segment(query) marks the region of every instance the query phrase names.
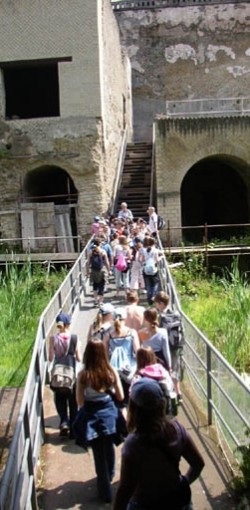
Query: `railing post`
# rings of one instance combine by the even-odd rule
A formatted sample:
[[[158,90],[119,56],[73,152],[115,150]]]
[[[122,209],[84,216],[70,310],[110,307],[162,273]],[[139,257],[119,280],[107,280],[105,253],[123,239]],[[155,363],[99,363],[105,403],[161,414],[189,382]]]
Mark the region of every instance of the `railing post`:
[[[171,239],[170,224],[170,220],[168,220],[167,223],[167,244],[169,249],[169,253],[171,256]]]
[[[212,407],[211,403],[212,397],[212,388],[211,369],[211,350],[209,345],[206,346],[207,360],[207,402],[208,422],[208,426],[212,425]]]
[[[208,228],[207,223],[205,223],[204,228],[204,232],[205,232],[204,236],[205,250],[206,269],[207,271],[208,269]]]

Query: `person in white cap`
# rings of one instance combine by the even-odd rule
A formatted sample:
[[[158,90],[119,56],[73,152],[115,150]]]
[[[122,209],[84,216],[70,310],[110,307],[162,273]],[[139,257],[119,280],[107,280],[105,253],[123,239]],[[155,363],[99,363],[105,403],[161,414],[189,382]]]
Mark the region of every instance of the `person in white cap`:
[[[113,318],[114,306],[110,303],[105,303],[100,306],[93,324],[90,326],[87,338],[88,343],[92,339],[99,339],[103,340],[105,333],[109,332],[112,326],[113,322]]]

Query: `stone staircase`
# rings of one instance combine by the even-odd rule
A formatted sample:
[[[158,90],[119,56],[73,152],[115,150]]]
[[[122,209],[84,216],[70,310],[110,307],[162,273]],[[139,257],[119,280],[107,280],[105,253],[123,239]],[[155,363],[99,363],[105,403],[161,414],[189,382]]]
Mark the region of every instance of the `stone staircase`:
[[[118,213],[121,202],[125,202],[128,204],[128,208],[132,210],[135,219],[141,217],[148,220],[147,209],[150,204],[151,165],[152,163],[152,143],[136,142],[138,143],[129,143],[127,144],[122,177],[120,188],[118,192],[117,211]]]

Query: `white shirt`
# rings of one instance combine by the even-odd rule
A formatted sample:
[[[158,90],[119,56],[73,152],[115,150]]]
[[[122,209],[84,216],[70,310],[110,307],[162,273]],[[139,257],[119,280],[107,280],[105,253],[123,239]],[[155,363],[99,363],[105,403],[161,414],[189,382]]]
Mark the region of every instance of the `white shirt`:
[[[154,211],[149,217],[149,228],[151,232],[152,233],[157,232],[157,223],[158,217],[156,213]],[[156,228],[155,226],[156,223]]]

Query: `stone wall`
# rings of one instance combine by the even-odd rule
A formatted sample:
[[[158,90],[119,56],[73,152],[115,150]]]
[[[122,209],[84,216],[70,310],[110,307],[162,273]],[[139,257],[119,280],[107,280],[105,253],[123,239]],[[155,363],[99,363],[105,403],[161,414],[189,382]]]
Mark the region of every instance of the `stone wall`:
[[[130,69],[128,60],[119,43],[119,30],[109,0],[72,0],[41,1],[18,0],[11,2],[4,0],[0,6],[0,37],[2,66],[7,62],[26,62],[50,59],[62,59],[59,63],[60,117],[5,120],[5,94],[2,68],[0,63],[0,184],[2,192],[0,212],[13,211],[2,219],[2,237],[16,236],[20,235],[20,229],[16,221],[22,188],[22,183],[29,172],[45,166],[58,167],[66,171],[73,181],[78,193],[77,221],[78,233],[84,237],[89,232],[94,214],[105,212],[110,202],[117,169],[117,164],[124,125],[123,101],[125,97],[127,104],[126,121],[128,125],[128,137],[131,137],[131,106]]]
[[[249,95],[250,49],[249,35],[250,29],[250,3],[227,4],[196,6],[159,8],[143,10],[114,11],[120,28],[122,42],[127,49],[132,64],[132,79],[134,114],[134,137],[139,140],[151,140],[153,120],[156,114],[166,114],[166,100],[173,100],[240,97]]]

